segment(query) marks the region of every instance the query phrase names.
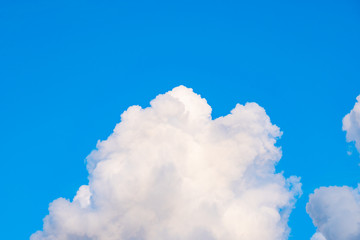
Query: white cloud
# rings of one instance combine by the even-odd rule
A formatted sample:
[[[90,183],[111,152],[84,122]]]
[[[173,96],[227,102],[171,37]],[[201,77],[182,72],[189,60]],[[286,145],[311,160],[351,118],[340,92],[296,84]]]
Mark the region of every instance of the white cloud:
[[[360,199],[359,188],[353,189],[344,185],[343,187],[322,187],[315,190],[314,194],[310,194],[310,199],[307,205],[307,211],[312,219],[314,224],[327,240],[356,240],[360,239]],[[317,240],[322,238],[313,238]]]
[[[281,133],[278,127],[272,124],[264,109],[254,103],[236,106],[229,115],[211,120],[211,108],[206,101],[190,89],[180,86],[165,94],[157,96],[151,103],[151,107],[143,109],[138,106],[133,106],[123,113],[121,119],[108,139],[97,144],[97,149],[88,156],[89,185],[81,187],[72,201],[60,198],[50,204],[49,213],[44,220],[43,230],[32,235],[30,240],[72,240],[76,239],[125,240],[251,240],[277,240],[286,239],[289,232],[287,220],[296,198],[301,192],[301,185],[296,177],[285,179],[281,173],[275,173],[275,165],[281,157],[281,150],[274,145]]]
[[[343,130],[346,131],[346,138],[348,142],[355,141],[356,148],[360,153],[360,94],[356,99],[357,99],[357,101],[354,107],[350,112],[350,113],[345,116],[343,120]]]
[[[315,190],[314,194],[311,194],[306,209],[318,231],[312,238],[312,240],[319,240],[323,239],[328,240],[360,240],[360,187],[354,189],[348,186],[338,187],[334,186],[332,187],[321,187]],[[348,142],[354,141],[359,152],[360,150],[360,96],[357,97],[357,102],[352,110],[343,118],[343,130],[346,131],[346,138]]]
[[[311,238],[311,240],[326,240],[326,238],[320,233],[318,232],[314,234]]]

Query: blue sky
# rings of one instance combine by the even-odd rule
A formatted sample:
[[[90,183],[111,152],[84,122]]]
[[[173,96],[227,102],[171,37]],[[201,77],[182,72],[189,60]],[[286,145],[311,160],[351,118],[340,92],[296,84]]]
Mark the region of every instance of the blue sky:
[[[131,105],[148,106],[151,99],[181,84],[190,87],[207,99],[213,110],[213,118],[226,114],[238,103],[256,102],[264,108],[271,119],[284,133],[277,145],[282,146],[283,156],[276,168],[287,176],[294,175],[302,177],[303,193],[291,215],[289,225],[292,230],[289,240],[309,239],[315,230],[305,209],[309,194],[320,186],[345,185],[355,187],[359,181],[358,155],[353,145],[345,143],[345,134],[342,130],[342,118],[351,110],[360,91],[360,4],[356,1],[225,1],[127,1],[15,1],[0,2],[0,41],[1,171],[0,178],[2,214],[1,224],[3,239],[26,239],[34,232],[42,228],[42,219],[48,212],[48,203],[59,197],[72,198],[80,186],[88,181],[84,159],[95,147],[97,140],[106,138],[120,119],[120,114]],[[350,157],[346,152],[350,150],[354,152]]]

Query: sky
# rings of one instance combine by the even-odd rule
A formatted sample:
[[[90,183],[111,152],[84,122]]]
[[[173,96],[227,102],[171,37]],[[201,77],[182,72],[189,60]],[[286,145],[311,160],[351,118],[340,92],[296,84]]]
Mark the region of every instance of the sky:
[[[327,195],[332,193],[332,188],[325,188],[310,196],[320,187],[339,186],[334,190],[346,193],[355,191],[360,180],[359,154],[354,143],[345,141],[350,128],[343,129],[343,118],[353,109],[360,91],[360,4],[356,1],[184,1],[178,2],[170,1],[14,1],[0,2],[0,129],[1,171],[0,178],[2,214],[0,226],[4,239],[28,239],[30,235],[43,228],[43,218],[49,214],[49,203],[60,198],[72,200],[75,195],[88,194],[87,187],[79,188],[96,179],[86,158],[97,148],[98,141],[106,140],[121,120],[120,115],[134,104],[156,112],[150,102],[160,94],[170,99],[170,108],[165,107],[159,116],[166,116],[174,101],[183,102],[183,96],[193,96],[200,102],[198,94],[208,102],[201,107],[201,111],[211,106],[213,119],[228,115],[239,103],[241,113],[248,111],[261,112],[260,117],[249,121],[263,131],[270,131],[273,136],[265,140],[273,144],[270,157],[261,157],[269,164],[262,168],[289,204],[296,198],[287,226],[291,229],[288,239],[295,240],[310,239],[316,230],[308,211],[324,234],[328,233],[311,209]],[[298,178],[301,183],[302,195],[299,196],[283,182]],[[210,130],[203,131],[211,136],[220,136],[235,144],[240,144],[232,135]],[[186,86],[184,95],[164,94],[181,85]],[[281,221],[274,224],[281,234],[287,232],[286,227]],[[234,130],[236,134],[250,134],[253,141],[264,135],[253,135],[243,130]],[[279,201],[275,205],[287,210],[293,206]],[[131,120],[147,122],[147,116]],[[207,123],[216,126],[223,124],[212,120]],[[200,149],[206,149],[210,145],[205,141]],[[274,128],[275,124],[282,133],[281,138]],[[103,161],[104,157],[96,157],[94,163]],[[174,204],[174,206],[185,206],[186,201]],[[264,182],[256,178],[256,182],[264,187]],[[249,157],[248,161],[256,163],[254,158]],[[281,147],[282,157],[277,154]],[[245,104],[254,101],[257,105]],[[211,174],[203,179],[212,179]],[[158,232],[150,228],[157,237]],[[238,121],[246,123],[243,117]],[[256,152],[258,147],[250,146]],[[140,163],[135,167],[144,167]],[[270,171],[275,166],[276,172]]]

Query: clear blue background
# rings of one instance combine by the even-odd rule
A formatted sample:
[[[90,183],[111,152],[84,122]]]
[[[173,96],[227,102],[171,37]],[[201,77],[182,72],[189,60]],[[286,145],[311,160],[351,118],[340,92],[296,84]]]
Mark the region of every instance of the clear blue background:
[[[46,215],[49,202],[59,197],[72,198],[80,185],[88,183],[84,160],[95,146],[98,139],[105,139],[120,119],[120,115],[128,106],[136,104],[146,107],[155,96],[181,84],[191,87],[207,99],[213,110],[213,118],[227,113],[238,103],[255,101],[265,108],[272,121],[285,133],[279,143],[283,149],[283,157],[277,168],[287,176],[294,175],[301,176],[304,193],[292,213],[289,224],[292,229],[290,240],[308,240],[315,230],[305,211],[308,196],[316,187],[331,185],[349,185],[355,187],[360,180],[359,157],[354,147],[345,142],[345,134],[341,129],[343,116],[351,110],[360,91],[360,4],[357,0],[247,1],[73,1],[36,1],[1,0],[0,5],[0,171],[1,239],[27,239],[34,231],[42,229],[42,218]],[[348,150],[355,152],[350,156],[346,155]]]

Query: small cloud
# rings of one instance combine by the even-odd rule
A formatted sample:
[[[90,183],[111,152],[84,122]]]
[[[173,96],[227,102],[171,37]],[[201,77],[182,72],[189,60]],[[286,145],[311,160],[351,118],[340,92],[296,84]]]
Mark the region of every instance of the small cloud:
[[[329,240],[360,240],[360,188],[352,188],[347,186],[339,187],[333,186],[331,187],[321,187],[316,189],[314,193],[310,195],[309,201],[307,204],[306,209],[318,231],[313,237],[312,240],[320,240],[324,239]],[[346,131],[346,140],[349,142],[354,142],[357,150],[360,151],[360,96],[358,96],[357,101],[353,109],[343,118],[343,130]],[[353,152],[353,145],[350,145],[347,152],[350,156]]]
[[[306,209],[312,219],[314,224],[318,229],[317,237],[321,234],[328,240],[353,240],[360,239],[360,199],[359,188],[354,189],[346,186],[341,187],[322,187],[315,190],[314,194],[311,194]],[[322,238],[313,238],[317,240]]]
[[[343,130],[346,131],[346,138],[347,142],[355,142],[355,146],[360,153],[360,101],[360,95],[355,99],[357,99],[357,103],[356,101],[354,108],[350,111],[350,113],[346,115],[343,119]]]

